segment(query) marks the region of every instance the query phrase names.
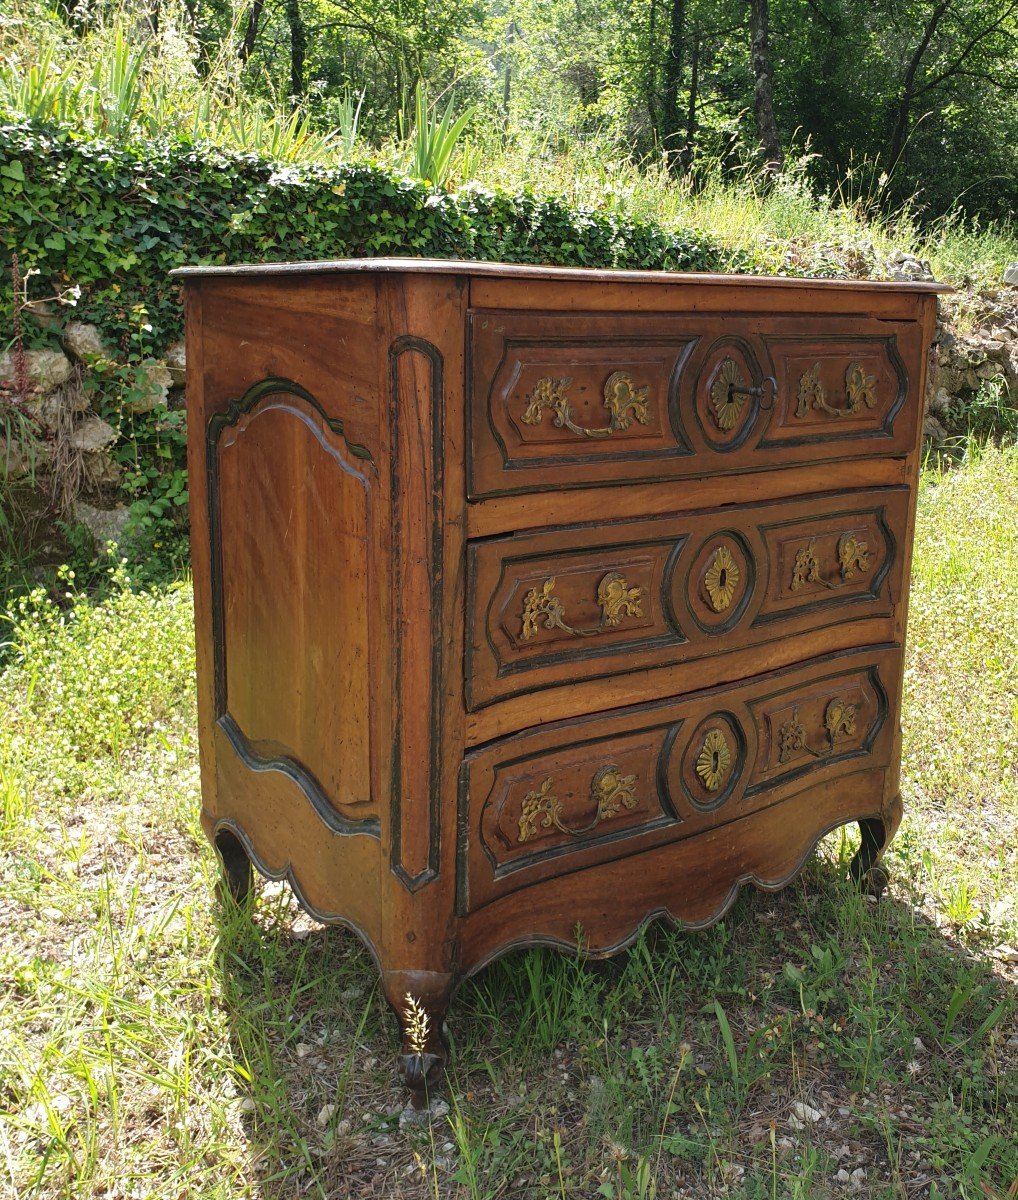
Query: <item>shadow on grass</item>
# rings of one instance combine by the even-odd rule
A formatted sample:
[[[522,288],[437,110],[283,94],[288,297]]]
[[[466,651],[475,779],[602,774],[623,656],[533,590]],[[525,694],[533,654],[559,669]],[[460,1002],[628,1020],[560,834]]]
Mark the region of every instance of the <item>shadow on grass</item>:
[[[513,952],[462,985],[452,1006],[449,1029],[454,1053],[447,1090],[452,1112],[429,1129],[400,1131],[398,1116],[404,1100],[394,1074],[397,1038],[368,955],[349,932],[314,925],[299,913],[289,893],[276,885],[247,907],[221,910],[219,961],[236,1062],[248,1092],[247,1130],[267,1194],[275,1196],[644,1196],[669,1194],[747,1196],[851,1194],[869,1196],[981,1196],[980,1183],[1004,1192],[1018,1173],[1014,1115],[1018,1110],[1018,993],[993,965],[917,912],[894,885],[878,904],[854,892],[843,865],[815,856],[798,879],[779,895],[745,890],[728,916],[708,931],[688,934],[654,923],[627,951],[601,964],[542,950]]]

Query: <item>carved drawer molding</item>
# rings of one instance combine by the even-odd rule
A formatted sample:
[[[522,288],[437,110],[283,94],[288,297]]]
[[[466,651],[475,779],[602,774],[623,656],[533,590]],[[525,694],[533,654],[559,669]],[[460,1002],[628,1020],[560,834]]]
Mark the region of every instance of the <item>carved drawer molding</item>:
[[[760,322],[760,332],[729,334],[719,321],[691,314],[665,320],[658,315],[557,315],[474,311],[470,321],[471,344],[469,485],[472,498],[521,492],[687,478],[705,473],[765,469],[797,461],[821,461],[903,454],[916,438],[915,411],[900,423],[897,418],[915,384],[904,363],[915,354],[913,327],[876,320],[815,320],[816,333],[801,335],[802,322],[773,318]]]
[[[893,638],[893,597],[900,589],[902,564],[892,530],[906,518],[908,490],[890,489],[727,508],[714,514],[690,513],[649,521],[617,521],[594,531],[587,525],[544,530],[489,540],[469,549],[467,706],[479,709],[500,699],[562,685],[631,673],[635,668],[683,664],[785,639],[793,632],[817,631],[859,620],[885,619],[887,638]]]
[[[885,728],[889,706],[888,686],[896,690],[895,650],[833,658],[724,688],[510,738],[468,756],[460,782],[460,908],[464,913],[531,883],[556,861],[556,873],[588,868],[666,841],[690,837],[778,802],[808,776],[886,765],[893,731]]]

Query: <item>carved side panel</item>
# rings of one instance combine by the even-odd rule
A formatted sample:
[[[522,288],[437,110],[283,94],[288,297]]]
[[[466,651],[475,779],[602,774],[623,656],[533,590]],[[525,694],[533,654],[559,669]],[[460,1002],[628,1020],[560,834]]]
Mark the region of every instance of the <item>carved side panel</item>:
[[[442,523],[443,383],[441,354],[432,344],[412,336],[396,339],[389,351],[393,570],[393,660],[395,741],[392,748],[391,869],[410,891],[415,891],[437,875],[439,861],[441,750],[440,709],[442,566]]]
[[[375,470],[365,448],[346,442],[341,422],[328,418],[315,398],[291,381],[269,379],[255,386],[226,413],[212,419],[207,430],[208,496],[212,540],[215,691],[216,718],[242,760],[253,770],[278,769],[292,778],[330,829],[377,833],[380,825],[370,792],[371,717],[368,660],[368,631],[372,608],[369,530],[375,495]]]

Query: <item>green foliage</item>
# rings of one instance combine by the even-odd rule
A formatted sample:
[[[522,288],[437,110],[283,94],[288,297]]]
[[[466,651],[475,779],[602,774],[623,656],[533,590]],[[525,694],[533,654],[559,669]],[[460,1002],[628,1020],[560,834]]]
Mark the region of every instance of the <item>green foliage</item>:
[[[64,567],[60,574],[61,593],[56,598],[40,588],[17,601],[8,625],[9,659],[5,677],[18,696],[9,717],[21,725],[21,738],[31,736],[31,747],[20,740],[8,747],[12,762],[29,755],[46,780],[44,786],[59,791],[86,786],[99,759],[118,756],[151,737],[157,742],[162,724],[194,690],[187,664],[193,642],[191,600],[188,587],[179,584],[162,593],[136,591],[120,565],[113,567],[105,598],[92,599],[78,591],[73,570]]]
[[[0,127],[0,235],[7,254],[17,253],[37,296],[57,295],[72,282],[81,288],[78,306],[97,326],[121,362],[96,365],[89,378],[97,392],[92,405],[122,435],[113,453],[124,470],[122,487],[131,505],[132,531],[172,562],[180,556],[181,517],[187,500],[183,414],[162,407],[135,415],[140,369],[183,333],[180,294],[169,273],[183,264],[281,261],[392,254],[580,265],[712,270],[727,262],[710,238],[607,212],[596,212],[524,190],[515,195],[477,187],[452,195],[381,166],[280,165],[267,157],[181,141],[139,146],[81,139],[68,129],[36,122]],[[421,90],[421,169],[444,178],[465,117],[451,122],[451,104],[440,118],[427,113]],[[11,319],[14,299],[10,287],[0,290],[0,321]],[[290,129],[298,137],[304,121],[295,112]]]
[[[1010,398],[1007,381],[1001,374],[990,379],[982,380],[978,389],[969,402],[956,405],[951,413],[952,422],[965,427],[967,441],[983,442],[990,438],[999,437],[1014,439],[1018,436],[1018,397]]]
[[[982,0],[953,0],[927,5],[855,0],[769,0],[775,119],[787,154],[809,153],[809,177],[815,189],[834,191],[851,175],[850,198],[888,212],[904,203],[919,207],[930,217],[961,209],[1006,221],[1018,202],[1018,7],[1009,2],[989,11]],[[494,75],[487,101],[488,112],[501,111],[513,139],[534,127],[558,148],[604,136],[637,160],[666,157],[675,173],[699,177],[705,164],[718,161],[736,172],[761,161],[754,115],[754,77],[749,54],[749,5],[742,0],[568,0],[510,0],[503,21],[491,20]]]
[[[333,110],[336,122],[338,138],[345,158],[349,159],[353,157],[357,147],[360,134],[361,117],[365,96],[364,89],[356,96],[350,89],[337,97]]]
[[[914,198],[928,213],[945,214],[960,206],[967,212],[1007,218],[1018,203],[1018,151],[1014,132],[1018,126],[1018,8],[1005,3],[990,12],[981,0],[948,0],[944,4],[899,6],[891,0],[864,5],[858,0],[835,0],[817,9],[795,0],[778,0],[772,9],[776,35],[797,48],[777,65],[776,96],[781,122],[789,135],[798,127],[817,153],[813,174],[822,186],[832,187],[853,163],[869,162],[876,187],[873,198],[884,208]]]
[[[423,81],[418,81],[415,92],[415,119],[410,141],[410,169],[414,176],[439,188],[445,187],[449,178],[453,153],[461,136],[474,113],[470,107],[457,117],[452,116],[456,97],[450,96],[444,111],[439,115],[437,106],[433,107],[429,102],[427,88]]]
[[[267,158],[183,142],[154,144],[144,149],[76,138],[68,129],[34,123],[0,126],[0,224],[6,252],[18,251],[24,267],[39,270],[33,283],[47,293],[62,282],[73,281],[83,287],[79,305],[121,351],[130,349],[139,304],[146,311],[150,342],[160,348],[181,334],[179,291],[168,273],[183,264],[281,261],[392,254],[461,257],[608,267],[719,269],[727,264],[719,249],[706,236],[666,231],[649,223],[572,206],[561,201],[473,188],[452,196],[378,166],[277,165]],[[10,317],[11,295],[7,289],[0,318]]]
[[[396,135],[414,122],[415,83],[422,79],[434,96],[454,92],[477,114],[476,126],[490,139],[523,148],[534,137],[554,154],[608,142],[614,154],[637,164],[667,162],[670,172],[698,184],[714,162],[733,175],[761,164],[754,110],[754,74],[749,54],[748,5],[742,0],[406,0],[290,0],[285,4],[224,5],[223,0],[164,0],[155,8],[127,0],[46,9],[40,0],[9,0],[10,18],[0,17],[0,106],[22,118],[70,121],[84,134],[118,140],[177,136],[304,161],[335,162],[365,151],[348,135],[352,94],[360,97],[355,131],[397,162],[408,152]],[[1018,201],[1018,6],[1011,0],[989,12],[983,0],[949,0],[933,5],[854,0],[769,0],[775,119],[788,158],[805,153],[812,190],[841,194],[849,205],[888,213],[904,205],[930,219],[957,211],[1008,222]]]
[[[90,86],[79,91],[88,98],[91,120],[97,131],[116,140],[122,139],[134,123],[144,95],[144,80],[142,68],[148,47],[144,41],[137,49],[132,49],[124,31],[117,28],[109,56],[95,63]]]
[[[273,162],[285,163],[318,161],[331,157],[335,148],[346,143],[336,131],[320,132],[313,127],[310,114],[298,107],[287,115],[279,114],[261,105],[240,104],[219,110],[209,119],[196,121],[200,135],[227,149],[258,152]]]
[[[126,350],[127,362],[94,360],[84,382],[93,408],[121,435],[111,454],[121,469],[119,489],[130,505],[130,519],[126,531],[133,559],[144,549],[153,551],[157,562],[172,565],[187,561],[186,535],[182,520],[188,499],[186,460],[186,412],[180,408],[171,410],[161,403],[149,408],[151,353],[151,328],[146,307],[138,302],[131,310],[132,329]],[[152,578],[144,554],[141,559],[146,581]],[[154,578],[162,577],[158,569]]]
[[[71,37],[54,19],[14,22],[22,36],[2,38],[6,31],[0,24],[0,47],[6,39],[9,52],[0,58],[0,109],[16,118],[67,125],[87,137],[103,138],[116,145],[143,144],[148,140],[184,136],[230,149],[264,154],[275,162],[335,161],[339,152],[352,155],[359,112],[353,114],[354,138],[342,127],[343,105],[339,105],[340,130],[323,129],[304,106],[284,106],[243,88],[234,55],[226,51],[199,72],[200,50],[193,36],[187,32],[184,14],[168,4],[158,33],[138,34],[147,24],[128,8],[116,6],[82,38]]]
[[[42,49],[37,59],[28,63],[22,69],[0,69],[0,97],[6,109],[32,119],[68,123],[77,118],[80,111],[79,100],[82,84],[67,77],[57,66],[57,45],[49,44]]]

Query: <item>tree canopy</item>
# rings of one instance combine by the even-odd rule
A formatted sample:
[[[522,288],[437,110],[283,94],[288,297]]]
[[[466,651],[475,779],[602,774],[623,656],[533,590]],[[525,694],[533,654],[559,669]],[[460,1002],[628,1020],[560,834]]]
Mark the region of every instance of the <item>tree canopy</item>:
[[[94,0],[91,8],[61,0],[63,22],[80,34],[108,8],[133,4],[138,19],[156,28],[171,4],[183,3],[200,70],[230,57],[250,91],[302,109],[321,130],[349,121],[353,105],[360,103],[360,134],[378,142],[404,133],[413,120],[415,87],[423,79],[432,95],[473,106],[472,136],[482,151],[486,138],[564,148],[594,138],[623,149],[637,161],[666,161],[671,172],[694,177],[707,166],[776,168],[787,158],[801,159],[814,183],[852,200],[888,209],[907,201],[929,217],[960,210],[986,218],[1009,218],[1018,204],[1018,0],[778,0],[243,0]]]

